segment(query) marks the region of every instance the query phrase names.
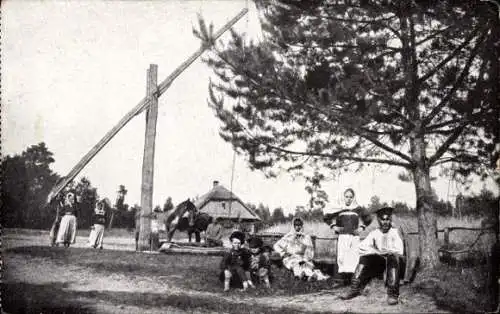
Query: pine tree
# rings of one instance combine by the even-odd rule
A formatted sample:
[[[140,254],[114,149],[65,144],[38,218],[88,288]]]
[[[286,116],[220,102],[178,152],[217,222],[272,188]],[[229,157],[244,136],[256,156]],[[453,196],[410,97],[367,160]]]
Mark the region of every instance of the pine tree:
[[[430,175],[431,168],[440,167],[445,171],[453,171],[465,178],[473,173],[483,174],[496,154],[494,145],[500,138],[498,124],[500,116],[498,102],[500,30],[497,12],[489,3],[477,1],[442,1],[438,2],[374,0],[328,1],[285,0],[269,2],[258,2],[264,36],[263,41],[245,43],[244,38],[235,32],[227,43],[217,46],[205,61],[214,70],[215,78],[209,87],[209,103],[222,123],[221,137],[232,144],[238,152],[246,154],[250,166],[274,177],[282,168],[310,177],[314,169],[337,169],[358,170],[365,164],[382,164],[403,168],[415,184],[421,258],[423,266],[435,267],[438,262],[437,226]],[[206,30],[195,33],[204,41],[209,41]]]

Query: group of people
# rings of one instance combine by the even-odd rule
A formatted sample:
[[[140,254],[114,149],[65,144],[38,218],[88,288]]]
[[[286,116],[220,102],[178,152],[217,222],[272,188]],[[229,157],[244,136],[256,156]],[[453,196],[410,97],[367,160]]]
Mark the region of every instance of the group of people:
[[[251,237],[248,241],[248,250],[242,246],[245,242],[245,233],[238,230],[231,233],[230,237],[231,249],[223,255],[220,266],[221,270],[220,278],[224,283],[224,291],[229,291],[231,285],[235,286],[239,284],[243,286],[243,290],[250,288],[255,288],[254,282],[262,283],[265,287],[270,288],[270,271],[271,267],[270,254],[270,249],[264,247],[261,239],[257,237]]]
[[[362,290],[370,279],[385,274],[388,297],[387,301],[389,305],[398,304],[399,293],[400,271],[403,259],[404,249],[403,240],[398,230],[392,226],[393,207],[385,207],[377,209],[375,213],[378,221],[378,227],[372,231],[360,242],[360,234],[372,221],[371,213],[356,203],[354,190],[348,189],[343,192],[345,205],[341,208],[325,215],[324,219],[338,236],[337,253],[338,274],[340,275],[340,285],[349,285],[348,291],[340,296],[341,299],[348,300],[360,295]]]
[[[404,249],[403,240],[398,230],[392,226],[393,209],[389,207],[380,208],[375,212],[379,227],[371,231],[361,242],[359,233],[372,223],[372,214],[356,203],[354,190],[348,188],[344,193],[344,206],[324,214],[324,220],[338,236],[337,249],[337,272],[339,277],[335,286],[349,286],[348,291],[340,296],[341,299],[348,300],[360,295],[362,290],[371,278],[385,274],[388,299],[388,304],[393,305],[398,303],[400,274]],[[271,266],[270,254],[273,249],[281,257],[283,265],[292,272],[295,278],[310,281],[330,278],[313,264],[314,248],[311,236],[304,231],[304,221],[297,216],[292,222],[291,230],[271,247],[265,246],[260,238],[253,236],[247,240],[248,248],[244,247],[246,234],[238,230],[233,232],[229,238],[232,248],[222,257],[220,278],[224,283],[224,291],[228,291],[232,283],[240,282],[244,290],[255,287],[255,282],[260,282],[266,287],[270,287]],[[67,248],[76,241],[78,206],[75,190],[70,190],[63,198],[58,200],[56,218],[50,232],[52,245],[62,245]],[[106,208],[111,208],[110,201],[106,198],[97,202],[92,219],[92,225],[88,243],[90,247],[102,249],[105,226],[107,221]],[[205,240],[206,246],[222,246],[223,229],[220,219],[217,219],[206,228]]]
[[[79,212],[79,207],[76,195],[76,191],[70,190],[64,195],[56,200],[56,216],[51,228],[49,235],[52,247],[60,245],[67,247],[76,243],[77,219]],[[95,248],[103,249],[103,243],[105,226],[107,223],[107,208],[111,208],[110,202],[106,197],[96,203],[91,223],[91,230],[88,241],[88,246]]]
[[[375,213],[378,221],[378,227],[372,231],[361,241],[360,234],[372,221],[372,214],[357,204],[353,189],[347,189],[344,193],[344,206],[324,215],[324,220],[338,236],[337,251],[338,279],[334,286],[348,286],[347,291],[339,297],[345,300],[351,299],[359,295],[366,284],[373,278],[385,274],[388,297],[387,301],[389,305],[398,304],[399,292],[400,270],[403,261],[404,247],[402,238],[398,230],[392,226],[393,207],[385,207],[377,209]],[[260,239],[253,237],[248,240],[248,249],[242,247],[245,241],[245,234],[239,231],[235,231],[230,235],[231,250],[224,255],[221,262],[221,278],[224,283],[224,291],[228,291],[234,279],[239,281],[245,290],[254,286],[255,279],[263,283],[266,287],[270,286],[271,263],[269,257],[270,250],[264,249]],[[273,249],[280,255],[283,265],[292,272],[295,278],[309,281],[316,280],[323,280],[330,277],[316,268],[313,262],[314,254],[314,248],[311,236],[304,232],[304,221],[297,217],[292,220],[292,229],[273,245]]]

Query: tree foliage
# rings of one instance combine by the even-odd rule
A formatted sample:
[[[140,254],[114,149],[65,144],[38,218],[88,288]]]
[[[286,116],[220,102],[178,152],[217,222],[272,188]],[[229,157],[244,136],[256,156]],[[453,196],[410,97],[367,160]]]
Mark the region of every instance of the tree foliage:
[[[120,211],[126,211],[128,210],[128,206],[129,205],[125,204],[125,196],[127,195],[128,191],[124,185],[119,185],[118,192],[117,190],[118,195],[116,199],[115,206],[116,209]]]
[[[2,209],[4,227],[21,227],[38,228],[50,226],[55,216],[55,209],[51,206],[44,206],[44,198],[46,198],[51,188],[60,177],[50,169],[50,165],[54,162],[53,153],[49,151],[45,144],[43,142],[31,146],[21,153],[13,156],[6,156],[2,161],[2,198],[3,204]]]
[[[172,200],[173,199],[169,196],[166,200],[163,206],[163,212],[167,212],[173,209],[174,207]]]
[[[286,220],[283,209],[280,207],[278,207],[274,209],[271,216],[271,221],[274,223],[282,223],[286,221]]]
[[[232,144],[237,151],[246,155],[250,166],[272,176],[286,169],[313,179],[315,169],[324,169],[323,175],[330,175],[329,169],[359,170],[365,164],[384,164],[401,167],[410,174],[415,184],[422,260],[425,265],[433,266],[437,264],[436,214],[432,207],[431,168],[438,166],[445,171],[453,171],[464,178],[473,173],[484,174],[485,167],[490,166],[499,133],[498,79],[500,38],[499,20],[495,9],[485,2],[473,1],[441,1],[437,3],[405,0],[401,1],[321,1],[289,0],[288,1],[258,2],[264,39],[260,42],[248,42],[235,31],[227,44],[217,46],[206,60],[216,76],[209,86],[209,103],[222,123],[221,137]],[[205,42],[212,41],[207,30],[194,33]]]
[[[4,157],[1,165],[3,173],[2,190],[2,202],[3,225],[7,227],[47,229],[51,226],[56,214],[56,202],[46,205],[45,201],[51,189],[61,177],[49,168],[55,160],[53,154],[43,142],[30,146],[24,151],[19,154]],[[91,217],[98,197],[96,189],[87,178],[83,177],[79,181],[70,183],[66,189],[75,189],[79,205],[78,228],[89,228],[91,221]]]

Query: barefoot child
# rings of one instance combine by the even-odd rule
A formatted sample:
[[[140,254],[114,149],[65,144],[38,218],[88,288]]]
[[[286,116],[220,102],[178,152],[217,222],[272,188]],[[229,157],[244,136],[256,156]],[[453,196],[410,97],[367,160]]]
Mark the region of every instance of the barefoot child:
[[[221,265],[222,276],[224,280],[224,291],[229,291],[231,281],[232,282],[242,281],[243,290],[247,290],[248,286],[253,287],[253,284],[247,276],[247,272],[249,271],[250,258],[250,254],[247,249],[241,247],[245,239],[244,233],[240,231],[234,231],[230,236],[231,245],[232,247],[230,251],[224,254]]]

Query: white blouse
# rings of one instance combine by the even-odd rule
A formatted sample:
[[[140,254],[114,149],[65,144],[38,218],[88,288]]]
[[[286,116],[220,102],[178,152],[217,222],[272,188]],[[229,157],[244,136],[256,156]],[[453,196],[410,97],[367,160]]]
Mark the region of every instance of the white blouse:
[[[392,227],[387,233],[383,233],[380,229],[372,230],[368,235],[360,244],[359,250],[361,256],[365,255],[376,254],[380,254],[391,253],[396,254],[403,255],[404,251],[403,241],[399,233],[398,229]]]

